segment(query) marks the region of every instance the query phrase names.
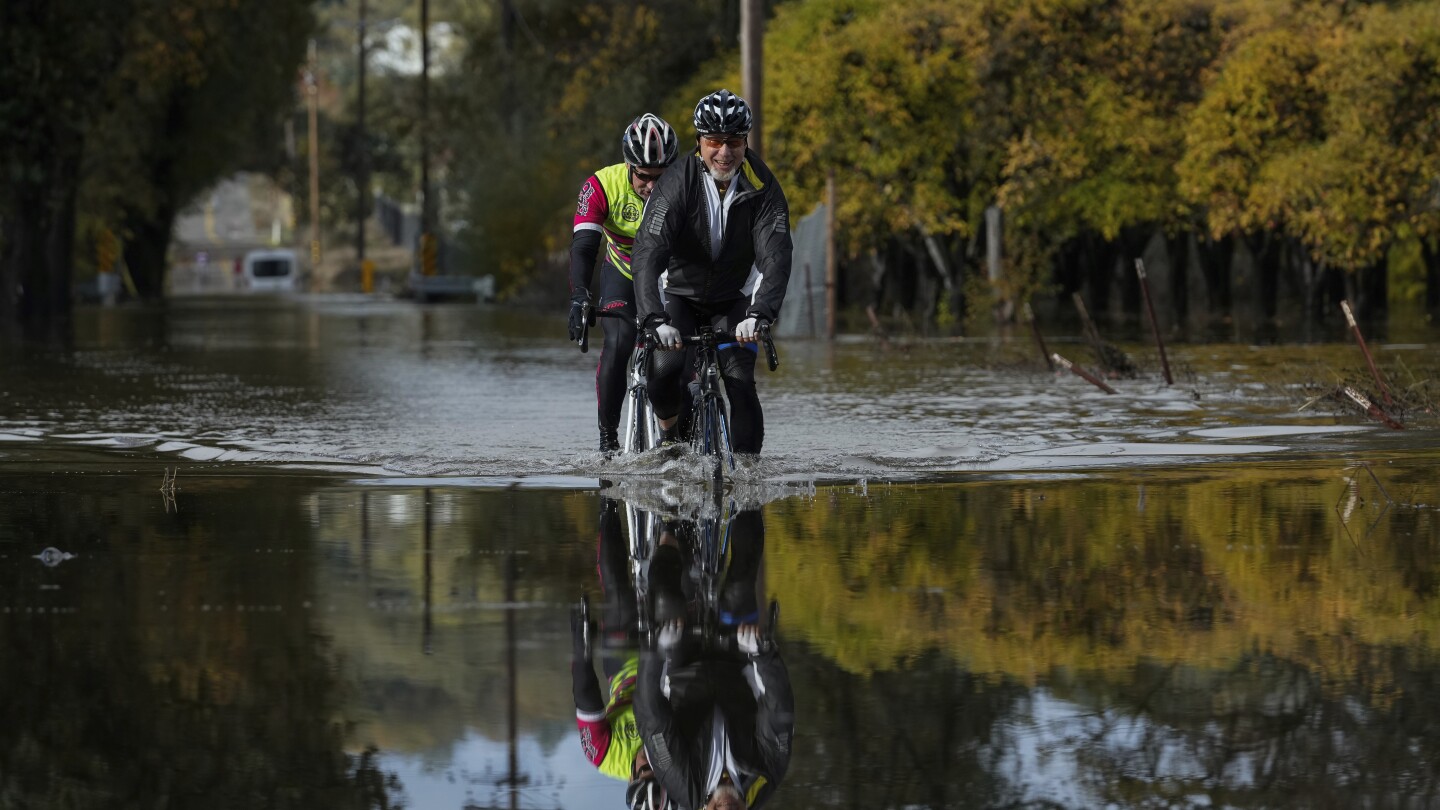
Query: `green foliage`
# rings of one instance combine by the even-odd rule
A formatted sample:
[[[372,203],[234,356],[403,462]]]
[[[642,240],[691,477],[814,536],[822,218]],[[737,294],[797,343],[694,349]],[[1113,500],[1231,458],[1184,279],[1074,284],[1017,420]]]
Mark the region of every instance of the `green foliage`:
[[[16,289],[10,278],[26,273],[18,287],[45,300],[40,319],[64,315],[75,248],[87,253],[88,239],[76,245],[75,233],[88,234],[94,226],[110,227],[131,245],[126,254],[144,295],[159,295],[165,248],[175,213],[198,192],[237,169],[275,166],[279,144],[279,116],[288,105],[296,66],[312,24],[307,0],[135,0],[103,3],[68,0],[6,6],[5,50],[18,58],[0,70],[0,129],[8,133],[0,159],[0,172],[12,179],[0,201],[7,250],[0,257],[0,289]],[[37,307],[37,302],[0,297],[0,316]],[[35,258],[36,244],[47,245],[43,259]]]
[[[231,0],[188,0],[184,3],[157,2],[144,5],[132,21],[122,61],[106,92],[111,100],[89,139],[87,182],[82,191],[88,213],[123,224],[126,241],[156,233],[167,234],[175,213],[216,180],[246,168],[276,170],[281,164],[281,120],[295,90],[295,66],[300,63],[313,22],[307,3],[281,0],[237,4]],[[157,283],[164,267],[132,261],[132,271]]]
[[[835,168],[839,218],[845,245],[852,254],[883,242],[893,234],[920,233],[967,236],[980,211],[972,206],[967,191],[976,181],[967,160],[965,134],[974,129],[972,101],[979,91],[972,55],[982,35],[961,3],[929,2],[896,5],[862,0],[818,0],[780,8],[767,36],[767,63],[776,67],[770,76],[766,139],[773,163],[781,165],[793,211],[805,212],[823,199],[827,171]]]
[[[898,271],[929,276],[900,286],[967,294],[972,308],[1021,299],[1048,286],[1057,249],[1078,239],[1114,243],[1125,233],[1198,231],[1212,238],[1266,233],[1301,246],[1314,260],[1349,269],[1378,266],[1399,240],[1440,236],[1440,0],[1383,3],[1262,0],[790,0],[774,4],[765,42],[765,151],[800,217],[822,199],[828,174],[835,175],[842,257],[888,256]],[[688,142],[690,110],[697,96],[723,85],[740,92],[734,0],[615,3],[523,0],[497,4],[434,0],[431,18],[457,31],[457,52],[431,77],[429,120],[420,121],[416,77],[372,74],[364,143],[356,128],[353,6],[324,2],[321,40],[332,90],[322,117],[324,204],[331,221],[348,221],[361,151],[370,155],[378,187],[410,199],[418,187],[420,133],[428,133],[431,172],[444,212],[509,291],[564,262],[570,203],[584,176],[617,160],[622,125],[643,111],[660,111]],[[244,167],[272,172],[285,182],[300,171],[279,160],[278,113],[293,96],[296,66],[313,25],[308,0],[118,0],[7,4],[0,30],[9,58],[0,67],[0,169],[4,178],[0,307],[48,233],[111,223],[132,241],[163,241],[175,211],[220,176]],[[983,210],[998,203],[1005,211],[1004,278],[978,281]],[[418,25],[415,3],[371,0],[372,25]],[[936,295],[928,315],[966,319],[958,299]],[[18,286],[40,290],[43,277]]]
[[[620,160],[619,141],[623,127],[642,112],[657,111],[679,77],[689,76],[733,37],[735,20],[722,1],[647,0],[633,4],[575,3],[517,0],[494,14],[489,7],[469,9],[459,20],[468,44],[463,70],[446,78],[440,87],[444,168],[462,202],[452,215],[469,223],[467,237],[476,255],[484,257],[485,272],[495,272],[503,290],[512,291],[544,269],[549,270],[569,244],[574,197],[586,175]],[[688,111],[683,119],[667,118],[683,138],[688,130]]]
[[[1321,259],[1352,269],[1382,262],[1401,226],[1409,224],[1425,235],[1435,230],[1435,182],[1440,173],[1440,80],[1440,6],[1423,4],[1395,10],[1381,6],[1367,8],[1335,35],[1318,72],[1327,95],[1324,141],[1307,148],[1298,148],[1276,160],[1262,177],[1271,183],[1262,204],[1279,212],[1289,228]]]

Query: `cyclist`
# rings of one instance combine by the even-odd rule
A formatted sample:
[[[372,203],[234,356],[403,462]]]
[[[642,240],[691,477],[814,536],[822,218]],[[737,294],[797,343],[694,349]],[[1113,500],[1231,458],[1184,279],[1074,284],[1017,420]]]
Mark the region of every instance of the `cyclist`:
[[[663,431],[662,443],[677,441],[679,415],[684,398],[682,335],[692,335],[704,324],[735,334],[741,345],[725,344],[719,355],[730,405],[734,451],[759,454],[764,439],[763,418],[753,376],[760,327],[774,321],[783,302],[791,269],[792,244],[786,195],[768,167],[745,146],[753,115],[745,101],[724,88],[702,98],[695,107],[693,121],[697,136],[696,152],[673,166],[655,187],[637,233],[632,264],[636,285],[638,310],[645,329],[653,329],[662,350],[654,351],[647,389]],[[665,271],[669,270],[663,303],[657,284]]]
[[[623,312],[626,319],[606,319],[604,342],[596,374],[600,451],[609,455],[619,450],[618,428],[626,384],[627,365],[636,339],[633,277],[631,269],[631,251],[642,212],[659,178],[678,155],[678,139],[669,124],[657,116],[646,112],[626,126],[621,141],[624,162],[602,168],[585,181],[580,191],[574,219],[569,280],[571,299],[567,330],[571,341],[580,339],[583,306],[590,301],[595,264],[603,239],[605,250],[600,270],[598,307]]]
[[[625,655],[626,642],[634,637],[638,629],[638,610],[629,568],[628,552],[616,500],[602,497],[599,517],[598,564],[604,601],[602,645],[605,651],[603,667],[611,688],[608,701],[601,697],[600,686],[593,667],[591,639],[595,636],[594,627],[587,627],[578,610],[572,613],[572,687],[581,745],[587,758],[603,775],[622,780],[634,780],[648,770],[634,716],[632,701],[638,662],[634,654]]]
[[[754,583],[763,551],[764,524],[758,509],[738,514],[731,528],[732,552],[719,607],[721,623],[735,625],[743,662],[718,657],[688,660],[683,640],[684,611],[666,598],[682,590],[683,556],[677,541],[663,542],[651,559],[650,590],[656,597],[655,616],[661,624],[657,650],[642,649],[634,695],[635,716],[656,781],[681,810],[758,808],[768,801],[788,772],[795,706],[787,669],[775,648],[761,650]]]

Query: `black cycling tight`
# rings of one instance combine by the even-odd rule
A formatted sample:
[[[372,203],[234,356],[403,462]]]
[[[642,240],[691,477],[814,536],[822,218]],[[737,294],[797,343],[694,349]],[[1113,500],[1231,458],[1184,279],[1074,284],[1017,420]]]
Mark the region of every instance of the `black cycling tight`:
[[[730,404],[732,445],[735,452],[757,454],[761,451],[764,435],[763,415],[754,379],[757,352],[754,345],[732,344],[719,351],[720,369]],[[685,351],[653,351],[647,390],[657,417],[664,421],[677,416],[688,401],[683,388],[690,376],[687,372],[691,367]],[[714,305],[705,305],[671,295],[665,307],[671,324],[685,336],[695,335],[701,323],[717,327],[730,334],[744,318],[749,299],[742,298]]]
[[[613,438],[617,435],[627,385],[628,366],[636,341],[637,332],[634,321],[633,284],[607,261],[600,267],[599,308],[611,311],[620,310],[626,318],[600,318],[604,333],[603,347],[596,373],[596,388],[599,423],[602,435]]]

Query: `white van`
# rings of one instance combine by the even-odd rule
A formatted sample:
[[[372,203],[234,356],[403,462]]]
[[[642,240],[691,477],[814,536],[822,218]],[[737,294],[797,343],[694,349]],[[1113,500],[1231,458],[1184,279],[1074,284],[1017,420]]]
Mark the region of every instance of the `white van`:
[[[240,276],[241,287],[256,291],[290,291],[296,289],[296,281],[298,265],[295,251],[287,249],[252,250],[244,255]]]

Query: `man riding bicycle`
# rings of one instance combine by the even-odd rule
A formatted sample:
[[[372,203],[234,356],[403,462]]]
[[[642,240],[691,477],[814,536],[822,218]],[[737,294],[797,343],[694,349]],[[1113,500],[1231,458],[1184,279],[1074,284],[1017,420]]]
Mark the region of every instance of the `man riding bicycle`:
[[[682,338],[707,325],[734,335],[740,344],[724,344],[720,353],[722,374],[730,406],[733,449],[738,453],[760,453],[764,435],[763,416],[753,380],[759,334],[777,317],[785,295],[791,269],[792,244],[787,201],[779,182],[755,153],[747,153],[746,142],[753,116],[745,101],[724,88],[701,99],[694,110],[697,152],[674,166],[654,188],[635,240],[632,262],[638,307],[644,328],[653,330],[660,349],[653,354],[647,390],[662,429],[662,444],[677,441],[679,415],[684,402],[685,366]],[[657,282],[668,269],[664,303]]]
[[[795,718],[795,701],[787,668],[774,645],[761,645],[756,582],[764,545],[764,521],[758,509],[737,513],[730,529],[730,557],[717,607],[719,624],[734,631],[740,657],[705,654],[684,627],[692,617],[684,591],[684,553],[679,537],[664,539],[650,563],[649,578],[655,620],[660,625],[657,649],[642,648],[633,698],[634,715],[651,767],[651,778],[679,810],[737,810],[762,807],[773,796],[788,771]]]
[[[635,590],[631,580],[628,547],[623,533],[618,501],[602,497],[600,505],[597,560],[603,597],[602,623],[600,628],[578,610],[572,611],[572,690],[581,745],[588,760],[605,776],[630,781],[648,768],[634,716],[632,700],[638,663],[632,644],[637,633],[639,617]],[[609,682],[609,698],[603,698],[592,661],[594,641],[601,641],[603,670]]]
[[[626,318],[608,319],[596,380],[601,453],[611,454],[619,450],[618,429],[626,384],[626,367],[636,341],[634,291],[630,255],[643,210],[658,180],[678,154],[678,140],[672,128],[656,115],[645,113],[627,125],[621,140],[624,162],[606,167],[591,175],[582,186],[576,209],[571,249],[570,278],[571,303],[568,321],[569,339],[580,340],[584,307],[589,302],[594,270],[603,237],[605,253],[600,269],[598,307],[622,312]]]

